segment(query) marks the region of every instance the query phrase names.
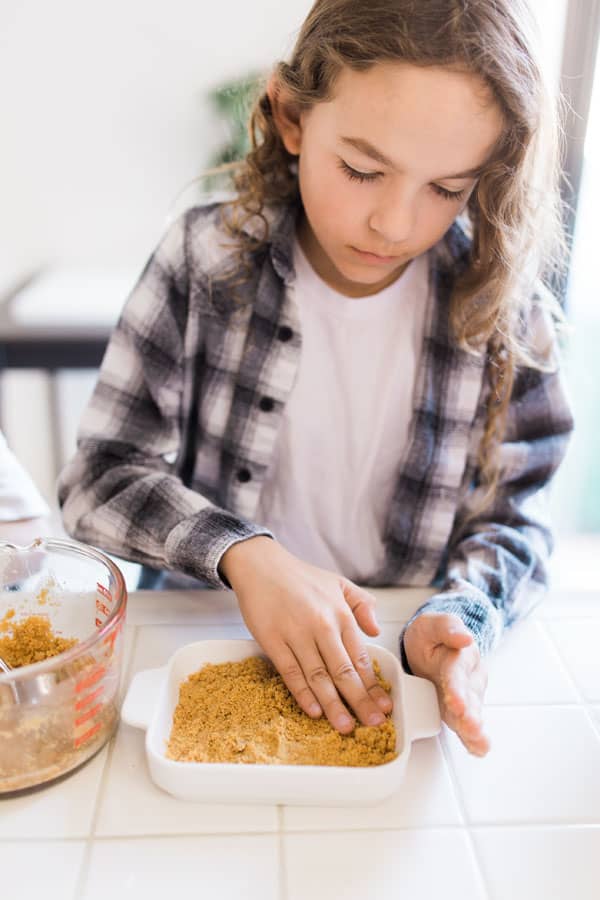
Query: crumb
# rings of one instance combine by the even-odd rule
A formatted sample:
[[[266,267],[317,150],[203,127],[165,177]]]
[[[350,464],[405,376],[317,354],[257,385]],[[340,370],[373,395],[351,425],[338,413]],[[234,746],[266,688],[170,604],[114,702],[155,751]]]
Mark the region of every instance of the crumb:
[[[13,621],[15,613],[14,609],[9,609],[0,621],[0,656],[12,669],[38,662],[57,655],[78,643],[77,639],[60,637],[53,632],[48,616],[33,615],[21,620]]]
[[[381,726],[365,726],[358,723],[350,734],[342,735],[335,730],[324,716],[313,720],[301,709],[270,661],[255,656],[237,663],[208,664],[188,678],[181,686],[166,754],[168,758],[181,761],[348,766],[373,766],[388,762],[397,757],[395,727],[389,715]],[[379,664],[374,660],[374,670],[379,682],[386,691],[391,692],[391,686],[381,675]]]
[[[0,634],[8,631],[11,626],[10,620],[15,617],[15,609],[11,608],[7,610],[4,616],[0,621]]]

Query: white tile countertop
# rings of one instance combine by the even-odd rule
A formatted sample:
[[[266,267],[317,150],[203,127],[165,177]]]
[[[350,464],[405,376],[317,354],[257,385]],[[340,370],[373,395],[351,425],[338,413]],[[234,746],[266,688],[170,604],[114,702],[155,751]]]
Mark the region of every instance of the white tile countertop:
[[[365,898],[427,900],[443,895],[444,900],[597,900],[600,896],[600,629],[600,591],[552,592],[534,616],[514,629],[490,661],[486,719],[493,747],[486,759],[471,758],[445,726],[440,736],[414,743],[402,788],[388,802],[372,808],[335,808],[215,805],[180,802],[153,785],[146,768],[143,732],[122,724],[108,747],[74,775],[41,791],[0,801],[0,863],[2,895],[11,900],[162,900],[177,897],[223,900],[361,900]],[[133,592],[127,615],[123,691],[136,671],[163,665],[177,647],[198,639],[248,637],[231,592]],[[396,652],[401,625],[430,592],[416,589],[376,591],[382,634],[373,640]]]

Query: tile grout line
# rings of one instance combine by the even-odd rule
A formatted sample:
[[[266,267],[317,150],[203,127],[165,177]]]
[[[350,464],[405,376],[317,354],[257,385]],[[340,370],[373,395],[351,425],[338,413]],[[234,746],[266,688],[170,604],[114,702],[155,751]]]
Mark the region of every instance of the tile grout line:
[[[482,863],[479,856],[464,802],[456,774],[452,765],[449,753],[440,734],[438,738],[444,759],[447,765],[452,786],[460,813],[463,819],[463,823],[462,827],[466,834],[469,846],[474,860],[476,864],[476,869],[479,876],[479,880],[487,900],[492,900],[492,896],[491,887],[488,883]],[[467,752],[466,747],[464,752]]]
[[[75,887],[74,900],[80,900],[88,879],[91,853],[94,840],[111,840],[118,836],[99,836],[95,835],[102,800],[116,741],[116,734],[111,740],[96,797],[91,820],[90,832],[85,842],[84,853]],[[446,748],[440,739],[443,756],[448,766],[454,793],[464,822],[455,826],[434,826],[448,831],[460,828],[465,831],[481,882],[488,900],[491,896],[480,860],[455,773]],[[536,703],[516,704],[521,707],[552,706],[570,707],[583,706],[596,734],[600,738],[600,729],[590,708],[591,704],[585,700],[566,663],[548,626],[548,622],[558,621],[556,620],[538,621],[557,655],[559,664],[566,674],[575,691],[578,701],[570,703]],[[277,806],[277,820],[279,896],[280,900],[288,900],[288,890],[284,838],[287,833],[310,834],[329,833],[330,829],[324,831],[285,829],[283,806]],[[599,827],[593,823],[569,823],[528,823],[478,824],[476,828],[513,828],[517,825],[521,828],[561,828],[567,825],[588,828]],[[134,632],[127,669],[124,673],[123,684],[127,684],[132,667],[141,625],[131,625]],[[124,835],[124,839],[138,840],[144,838],[184,837],[194,835]],[[396,828],[366,829],[385,832],[424,830],[432,830],[430,826],[418,828]],[[513,707],[514,703],[490,705],[496,707]],[[207,832],[205,836],[221,836],[220,832]],[[238,837],[248,836],[250,832],[239,832]],[[380,622],[384,625],[398,625],[394,622]],[[353,832],[366,830],[360,829],[342,829]]]
[[[131,626],[134,630],[128,663],[122,674],[122,679],[117,690],[119,714],[119,722],[109,744],[104,767],[100,779],[92,812],[88,836],[85,841],[84,852],[72,900],[82,900],[84,890],[88,880],[92,848],[95,838],[95,832],[101,803],[116,743],[118,729],[120,722],[120,710],[123,698],[122,691],[127,684],[133,663],[139,632],[139,626]]]
[[[520,708],[531,706],[573,707],[574,708],[583,707],[593,727],[594,732],[600,739],[600,728],[596,723],[587,702],[579,688],[570,670],[550,629],[544,621],[538,619],[538,624],[544,634],[549,640],[556,656],[556,662],[571,685],[577,698],[577,702],[569,703],[517,704]],[[501,826],[492,824],[472,826],[467,815],[457,777],[452,764],[451,759],[444,742],[440,739],[443,754],[449,769],[453,786],[461,812],[465,820],[465,825],[472,851],[476,860],[488,898],[492,897],[491,888],[487,881],[484,869],[478,853],[472,831],[473,827],[496,828]],[[571,822],[564,824],[560,823],[544,824],[548,827],[560,828],[567,826],[571,827],[575,824]],[[503,827],[509,829],[517,826],[521,828],[526,827],[521,823],[503,823]],[[516,704],[495,704],[496,708],[503,706],[509,707]],[[527,828],[541,827],[529,822]],[[599,827],[593,823],[586,823],[587,827]]]
[[[452,832],[463,831],[468,827],[465,823],[438,825],[410,825],[394,827],[369,827],[317,829],[289,829],[282,833],[282,837],[289,835],[316,835],[370,833],[382,834],[404,832]],[[272,837],[279,833],[274,831],[212,832],[151,833],[122,835],[116,834],[95,836],[94,841],[101,843],[113,841],[130,842],[141,840],[179,840],[183,838],[216,838],[231,837],[235,838]],[[549,823],[545,821],[535,822],[483,822],[470,826],[475,830],[513,830],[517,828],[524,831],[554,831],[574,828],[600,832],[600,825],[596,822],[585,822],[568,820]],[[0,838],[0,846],[27,844],[47,844],[80,843],[86,840],[79,837],[33,837],[29,838]]]
[[[597,705],[592,701],[588,701],[584,695],[569,667],[567,661],[561,652],[559,644],[552,632],[550,628],[543,628],[554,649],[558,658],[559,663],[578,698],[578,706],[582,706],[596,736],[600,739],[600,723],[592,711],[592,706]]]

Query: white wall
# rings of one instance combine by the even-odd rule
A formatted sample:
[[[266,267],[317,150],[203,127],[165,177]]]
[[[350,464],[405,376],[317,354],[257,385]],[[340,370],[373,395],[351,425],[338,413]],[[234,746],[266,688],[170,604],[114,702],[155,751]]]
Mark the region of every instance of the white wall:
[[[94,3],[72,0],[20,0],[3,4],[0,25],[0,82],[2,94],[0,265],[13,270],[46,261],[114,264],[145,259],[162,227],[168,209],[179,189],[199,172],[214,147],[222,142],[224,135],[205,98],[207,89],[254,68],[267,68],[291,47],[296,31],[311,4],[309,0],[257,0],[253,2],[190,0],[106,0]]]

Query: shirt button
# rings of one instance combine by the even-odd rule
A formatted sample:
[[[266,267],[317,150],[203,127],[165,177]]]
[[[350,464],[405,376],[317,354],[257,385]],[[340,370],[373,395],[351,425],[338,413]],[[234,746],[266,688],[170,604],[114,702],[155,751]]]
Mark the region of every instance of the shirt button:
[[[270,397],[265,396],[261,398],[259,406],[262,411],[269,412],[273,410],[275,405],[274,400]]]
[[[237,478],[239,482],[245,483],[251,480],[251,472],[247,469],[244,468],[239,470],[237,474]]]
[[[293,337],[293,333],[292,329],[288,326],[280,326],[278,333],[278,337],[280,341],[285,342],[289,341]]]

